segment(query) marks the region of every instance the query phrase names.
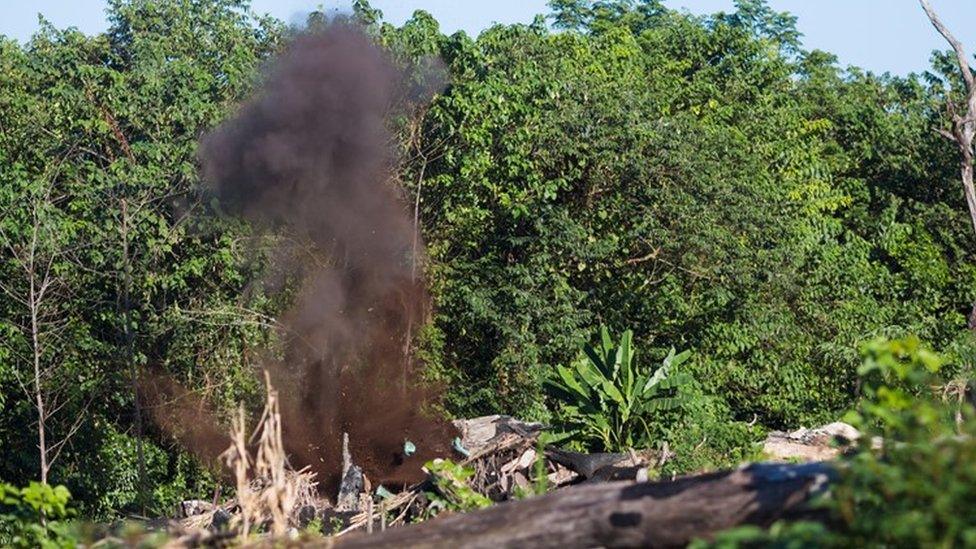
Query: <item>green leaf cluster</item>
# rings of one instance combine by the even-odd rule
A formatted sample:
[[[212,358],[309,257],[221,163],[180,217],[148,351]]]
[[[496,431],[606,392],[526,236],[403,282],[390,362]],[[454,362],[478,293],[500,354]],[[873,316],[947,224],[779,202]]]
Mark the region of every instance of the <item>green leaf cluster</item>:
[[[864,349],[865,360],[862,367],[864,399],[852,416],[864,433],[860,451],[847,461],[839,486],[833,490],[829,505],[839,519],[838,535],[844,543],[910,546],[966,547],[976,543],[976,520],[971,513],[963,512],[976,498],[976,411],[968,400],[961,402],[944,394],[945,380],[939,375],[945,359],[919,343],[915,337],[899,340],[873,342]]]
[[[491,506],[492,502],[488,497],[475,491],[467,482],[475,473],[474,469],[455,463],[450,460],[438,459],[427,462],[424,466],[436,491],[428,492],[429,504],[425,512],[427,517],[435,516],[443,511],[450,511],[461,512],[474,510]]]
[[[872,341],[863,348],[862,383],[864,398],[848,417],[863,431],[857,451],[838,462],[839,479],[818,504],[828,519],[823,524],[781,522],[768,531],[752,527],[738,529],[718,536],[713,544],[699,543],[701,547],[968,547],[976,543],[976,517],[967,510],[976,499],[976,413],[970,402],[947,398],[944,392],[945,382],[938,373],[948,359],[930,350],[914,337]]]
[[[170,435],[157,428],[146,402],[137,421],[135,381],[144,372],[171,377],[200,393],[219,410],[258,396],[252,348],[275,338],[263,321],[276,311],[274,300],[260,282],[265,262],[249,243],[251,230],[214,212],[196,170],[197,137],[228,114],[251,88],[258,68],[276,49],[284,25],[253,15],[240,0],[206,2],[122,0],[109,2],[109,30],[94,37],[47,23],[24,45],[0,37],[0,266],[0,457],[0,478],[38,479],[37,419],[31,384],[35,346],[44,372],[40,389],[52,396],[45,423],[50,445],[70,437],[54,463],[50,481],[66,485],[76,497],[79,510],[89,517],[108,518],[127,512],[170,515],[177,499],[212,493],[213,480]],[[35,242],[37,265],[48,266],[53,282],[40,309],[41,331],[36,345],[32,341],[28,293],[32,285],[22,255]],[[140,453],[145,471],[139,473]]]
[[[677,355],[673,348],[657,369],[641,368],[635,359],[636,353],[632,346],[633,334],[630,330],[624,332],[618,343],[614,343],[606,327],[601,327],[599,346],[585,345],[583,354],[571,367],[557,366],[554,375],[546,381],[561,405],[560,420],[570,439],[594,450],[615,451],[638,447],[645,447],[651,442],[648,421],[653,421],[652,414],[678,409],[687,399],[680,389],[691,381],[686,373],[675,370],[692,354],[688,350]]]
[[[0,545],[5,547],[24,548],[32,548],[41,547],[47,549],[74,547],[78,544],[68,520],[75,516],[75,511],[70,507],[71,493],[63,486],[54,486],[33,482],[22,488],[0,482]]]

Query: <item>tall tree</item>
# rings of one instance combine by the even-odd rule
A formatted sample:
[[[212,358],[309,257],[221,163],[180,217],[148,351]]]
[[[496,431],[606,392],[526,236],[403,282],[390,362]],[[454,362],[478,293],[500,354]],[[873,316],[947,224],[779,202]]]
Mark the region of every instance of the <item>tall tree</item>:
[[[71,350],[65,348],[71,337],[76,319],[72,312],[71,243],[69,223],[59,214],[54,186],[48,179],[26,183],[19,198],[5,193],[3,221],[0,225],[0,256],[6,268],[0,283],[0,290],[14,306],[8,319],[18,335],[7,345],[27,351],[11,353],[21,362],[12,369],[14,377],[27,398],[32,402],[36,419],[39,480],[46,485],[51,469],[65,447],[81,426],[87,411],[86,395],[77,389],[71,370]],[[61,430],[52,430],[52,423],[65,416],[72,417]],[[15,188],[12,181],[8,190]]]
[[[932,24],[953,49],[959,69],[965,85],[965,99],[958,103],[948,96],[946,104],[951,124],[951,129],[937,128],[939,133],[956,144],[959,150],[960,171],[964,194],[974,232],[976,232],[976,187],[974,187],[974,153],[973,142],[976,135],[976,79],[973,74],[964,45],[956,38],[941,20],[928,0],[919,0],[922,7]],[[976,305],[975,303],[969,316],[969,328],[976,330]]]

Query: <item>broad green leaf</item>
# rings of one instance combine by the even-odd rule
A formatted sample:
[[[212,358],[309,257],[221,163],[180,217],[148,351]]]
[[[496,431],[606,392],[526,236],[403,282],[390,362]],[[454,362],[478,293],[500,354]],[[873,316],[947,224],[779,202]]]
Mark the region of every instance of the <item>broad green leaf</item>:
[[[570,369],[560,365],[556,365],[557,372],[565,387],[575,393],[579,399],[586,400],[589,396],[589,391],[582,387]]]
[[[593,365],[595,367],[601,372],[602,377],[609,379],[612,377],[612,368],[605,360],[605,356],[587,343],[584,347],[584,352],[586,356]]]
[[[579,360],[575,362],[574,366],[581,379],[592,389],[599,389],[607,379],[600,370],[595,367],[591,361]]]
[[[630,395],[634,380],[632,369],[632,357],[631,350],[632,332],[628,329],[621,337],[614,361],[614,372],[613,379],[619,379],[621,383],[621,390],[625,395]]]
[[[612,339],[606,325],[601,326],[600,334],[603,359],[604,364],[610,365],[613,361],[614,355],[614,347]]]

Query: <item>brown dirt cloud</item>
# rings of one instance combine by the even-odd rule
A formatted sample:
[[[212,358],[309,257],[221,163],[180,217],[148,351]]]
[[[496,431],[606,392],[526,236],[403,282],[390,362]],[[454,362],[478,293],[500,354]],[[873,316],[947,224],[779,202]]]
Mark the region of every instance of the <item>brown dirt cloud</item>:
[[[299,269],[304,280],[292,307],[282,317],[285,359],[268,364],[280,393],[287,449],[295,466],[310,465],[329,489],[339,482],[341,432],[349,432],[355,460],[375,483],[399,484],[419,480],[422,461],[448,452],[452,432],[446,422],[431,419],[420,411],[428,395],[416,382],[406,343],[430,312],[429,300],[422,277],[414,275],[415,229],[391,176],[394,161],[385,120],[405,81],[379,48],[355,27],[334,23],[321,32],[298,37],[267,74],[262,88],[236,115],[202,139],[200,156],[204,175],[223,208],[269,230],[286,232],[309,244]],[[419,453],[405,460],[401,452],[405,438],[415,442]]]

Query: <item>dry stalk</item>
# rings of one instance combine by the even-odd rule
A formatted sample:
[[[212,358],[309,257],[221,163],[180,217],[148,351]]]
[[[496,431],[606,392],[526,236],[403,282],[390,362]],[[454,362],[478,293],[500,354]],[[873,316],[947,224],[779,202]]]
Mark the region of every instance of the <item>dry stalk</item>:
[[[248,477],[248,472],[251,466],[245,438],[246,422],[244,408],[240,407],[237,414],[232,420],[231,435],[231,446],[222,455],[226,464],[234,473],[238,505],[241,509],[240,518],[242,522],[240,529],[241,541],[247,537],[253,520],[260,517],[260,512],[254,492],[250,488]]]
[[[287,530],[289,518],[295,502],[296,486],[286,476],[286,455],[282,440],[281,420],[278,402],[278,392],[271,387],[269,375],[265,371],[267,392],[266,416],[264,422],[260,427],[260,439],[255,466],[256,476],[271,482],[261,493],[262,504],[270,512],[272,523],[272,531],[275,536],[283,535]]]
[[[259,423],[250,437],[251,441],[257,440],[257,450],[252,462],[247,446],[245,415],[242,407],[232,422],[231,438],[232,444],[222,456],[236,478],[237,503],[240,508],[240,538],[244,540],[254,525],[269,523],[274,537],[283,536],[287,531],[297,503],[314,500],[314,475],[306,469],[296,472],[289,469],[282,439],[282,426],[277,392],[271,385],[269,375],[265,372],[267,401]]]

